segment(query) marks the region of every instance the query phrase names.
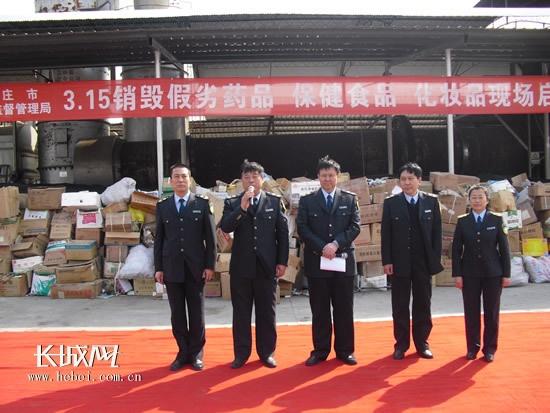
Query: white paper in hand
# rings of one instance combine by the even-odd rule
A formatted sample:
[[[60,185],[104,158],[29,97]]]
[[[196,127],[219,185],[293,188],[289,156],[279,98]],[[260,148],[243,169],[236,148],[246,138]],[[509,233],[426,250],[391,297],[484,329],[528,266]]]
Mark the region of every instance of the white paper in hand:
[[[323,270],[329,271],[346,272],[346,260],[345,258],[337,257],[331,260],[321,256],[320,265],[320,269]]]

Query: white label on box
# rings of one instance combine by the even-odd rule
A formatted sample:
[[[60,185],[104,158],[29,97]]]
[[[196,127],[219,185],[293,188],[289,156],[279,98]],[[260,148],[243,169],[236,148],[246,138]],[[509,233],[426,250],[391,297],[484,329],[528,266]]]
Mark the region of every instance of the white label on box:
[[[24,215],[24,220],[48,219],[49,210],[30,210],[26,207]]]
[[[68,174],[67,171],[60,171],[59,174],[60,177],[65,178],[69,175]]]

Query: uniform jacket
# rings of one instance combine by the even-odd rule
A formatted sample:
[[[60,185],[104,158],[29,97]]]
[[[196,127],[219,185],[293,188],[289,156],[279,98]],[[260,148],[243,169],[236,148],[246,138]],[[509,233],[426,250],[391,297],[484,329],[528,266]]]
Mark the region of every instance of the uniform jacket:
[[[320,269],[320,258],[325,245],[334,241],[338,243],[339,247],[337,253],[347,253],[345,276],[352,276],[356,275],[356,266],[353,242],[360,232],[360,214],[356,195],[350,192],[336,188],[332,209],[328,211],[325,198],[321,189],[300,198],[297,221],[297,227],[300,238],[305,244],[304,255],[305,274],[309,277],[328,277],[339,273],[331,272]]]
[[[410,277],[411,267],[411,254],[407,253],[410,247],[409,240],[411,228],[407,203],[404,192],[388,198],[384,201],[381,231],[382,257],[383,265],[393,264],[395,276]],[[418,207],[421,235],[425,245],[426,253],[427,267],[430,274],[440,273],[443,269],[441,264],[442,232],[441,218],[439,202],[435,196],[419,191],[418,202]]]
[[[183,281],[184,273],[184,263],[186,263],[193,276],[198,280],[202,279],[202,273],[204,269],[214,269],[216,258],[216,243],[214,219],[207,199],[191,193],[182,215],[179,214],[175,203],[174,195],[158,203],[156,211],[156,237],[154,246],[155,266],[155,271],[163,271],[165,281],[172,282]]]
[[[287,220],[284,214],[284,209],[279,196],[261,191],[257,209],[254,214],[251,207],[246,211],[242,210],[240,205],[243,194],[225,199],[223,215],[220,224],[222,231],[229,233],[233,232],[234,236],[230,266],[231,276],[254,278],[257,272],[257,262],[261,263],[264,274],[275,277],[276,265],[287,265],[289,252],[289,233]]]
[[[452,276],[463,276],[494,277],[499,276],[510,277],[511,267],[508,241],[503,229],[502,217],[487,211],[481,224],[480,230],[477,229],[473,212],[459,217],[455,231],[452,248]]]

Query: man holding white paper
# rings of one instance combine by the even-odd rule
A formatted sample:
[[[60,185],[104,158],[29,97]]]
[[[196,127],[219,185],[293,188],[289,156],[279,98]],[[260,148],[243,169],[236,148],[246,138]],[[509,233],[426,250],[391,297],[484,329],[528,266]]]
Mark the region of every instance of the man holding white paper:
[[[317,191],[302,197],[299,202],[297,225],[300,238],[305,243],[304,254],[305,275],[308,277],[310,306],[312,311],[312,332],[314,348],[306,362],[306,366],[312,366],[326,360],[331,350],[332,326],[332,317],[334,321],[334,348],[338,359],[349,365],[357,364],[354,354],[353,291],[353,283],[356,272],[356,266],[353,241],[360,234],[360,216],[356,194],[336,188],[340,167],[338,163],[327,156],[319,160],[317,170],[321,188]],[[331,304],[334,312],[331,318]]]

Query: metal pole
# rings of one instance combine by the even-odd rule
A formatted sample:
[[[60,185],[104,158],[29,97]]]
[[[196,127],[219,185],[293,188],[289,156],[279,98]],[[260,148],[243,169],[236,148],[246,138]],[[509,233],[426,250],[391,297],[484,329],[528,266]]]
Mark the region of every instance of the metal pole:
[[[532,179],[532,163],[531,161],[532,143],[531,120],[530,115],[531,114],[527,114],[527,136],[528,140],[527,157],[528,171],[528,175],[529,179]]]
[[[392,176],[394,172],[393,149],[393,136],[392,119],[392,115],[388,115],[386,118],[387,145],[388,157],[388,176]]]
[[[158,187],[159,197],[162,196],[162,190],[164,173],[163,168],[163,145],[162,122],[162,117],[156,117],[156,126],[157,168]],[[154,49],[155,63],[155,78],[161,78],[160,58],[161,54],[159,49]]]
[[[549,117],[549,113],[547,112],[543,114],[544,151],[545,163],[545,179],[550,179],[550,138]],[[544,62],[543,67],[543,75],[548,75],[548,64]]]
[[[455,172],[454,165],[454,128],[453,115],[448,113],[447,118],[447,129],[448,151],[448,170],[451,174]],[[446,69],[446,73],[448,77],[452,76],[451,55],[451,49],[446,49],[445,51]]]

